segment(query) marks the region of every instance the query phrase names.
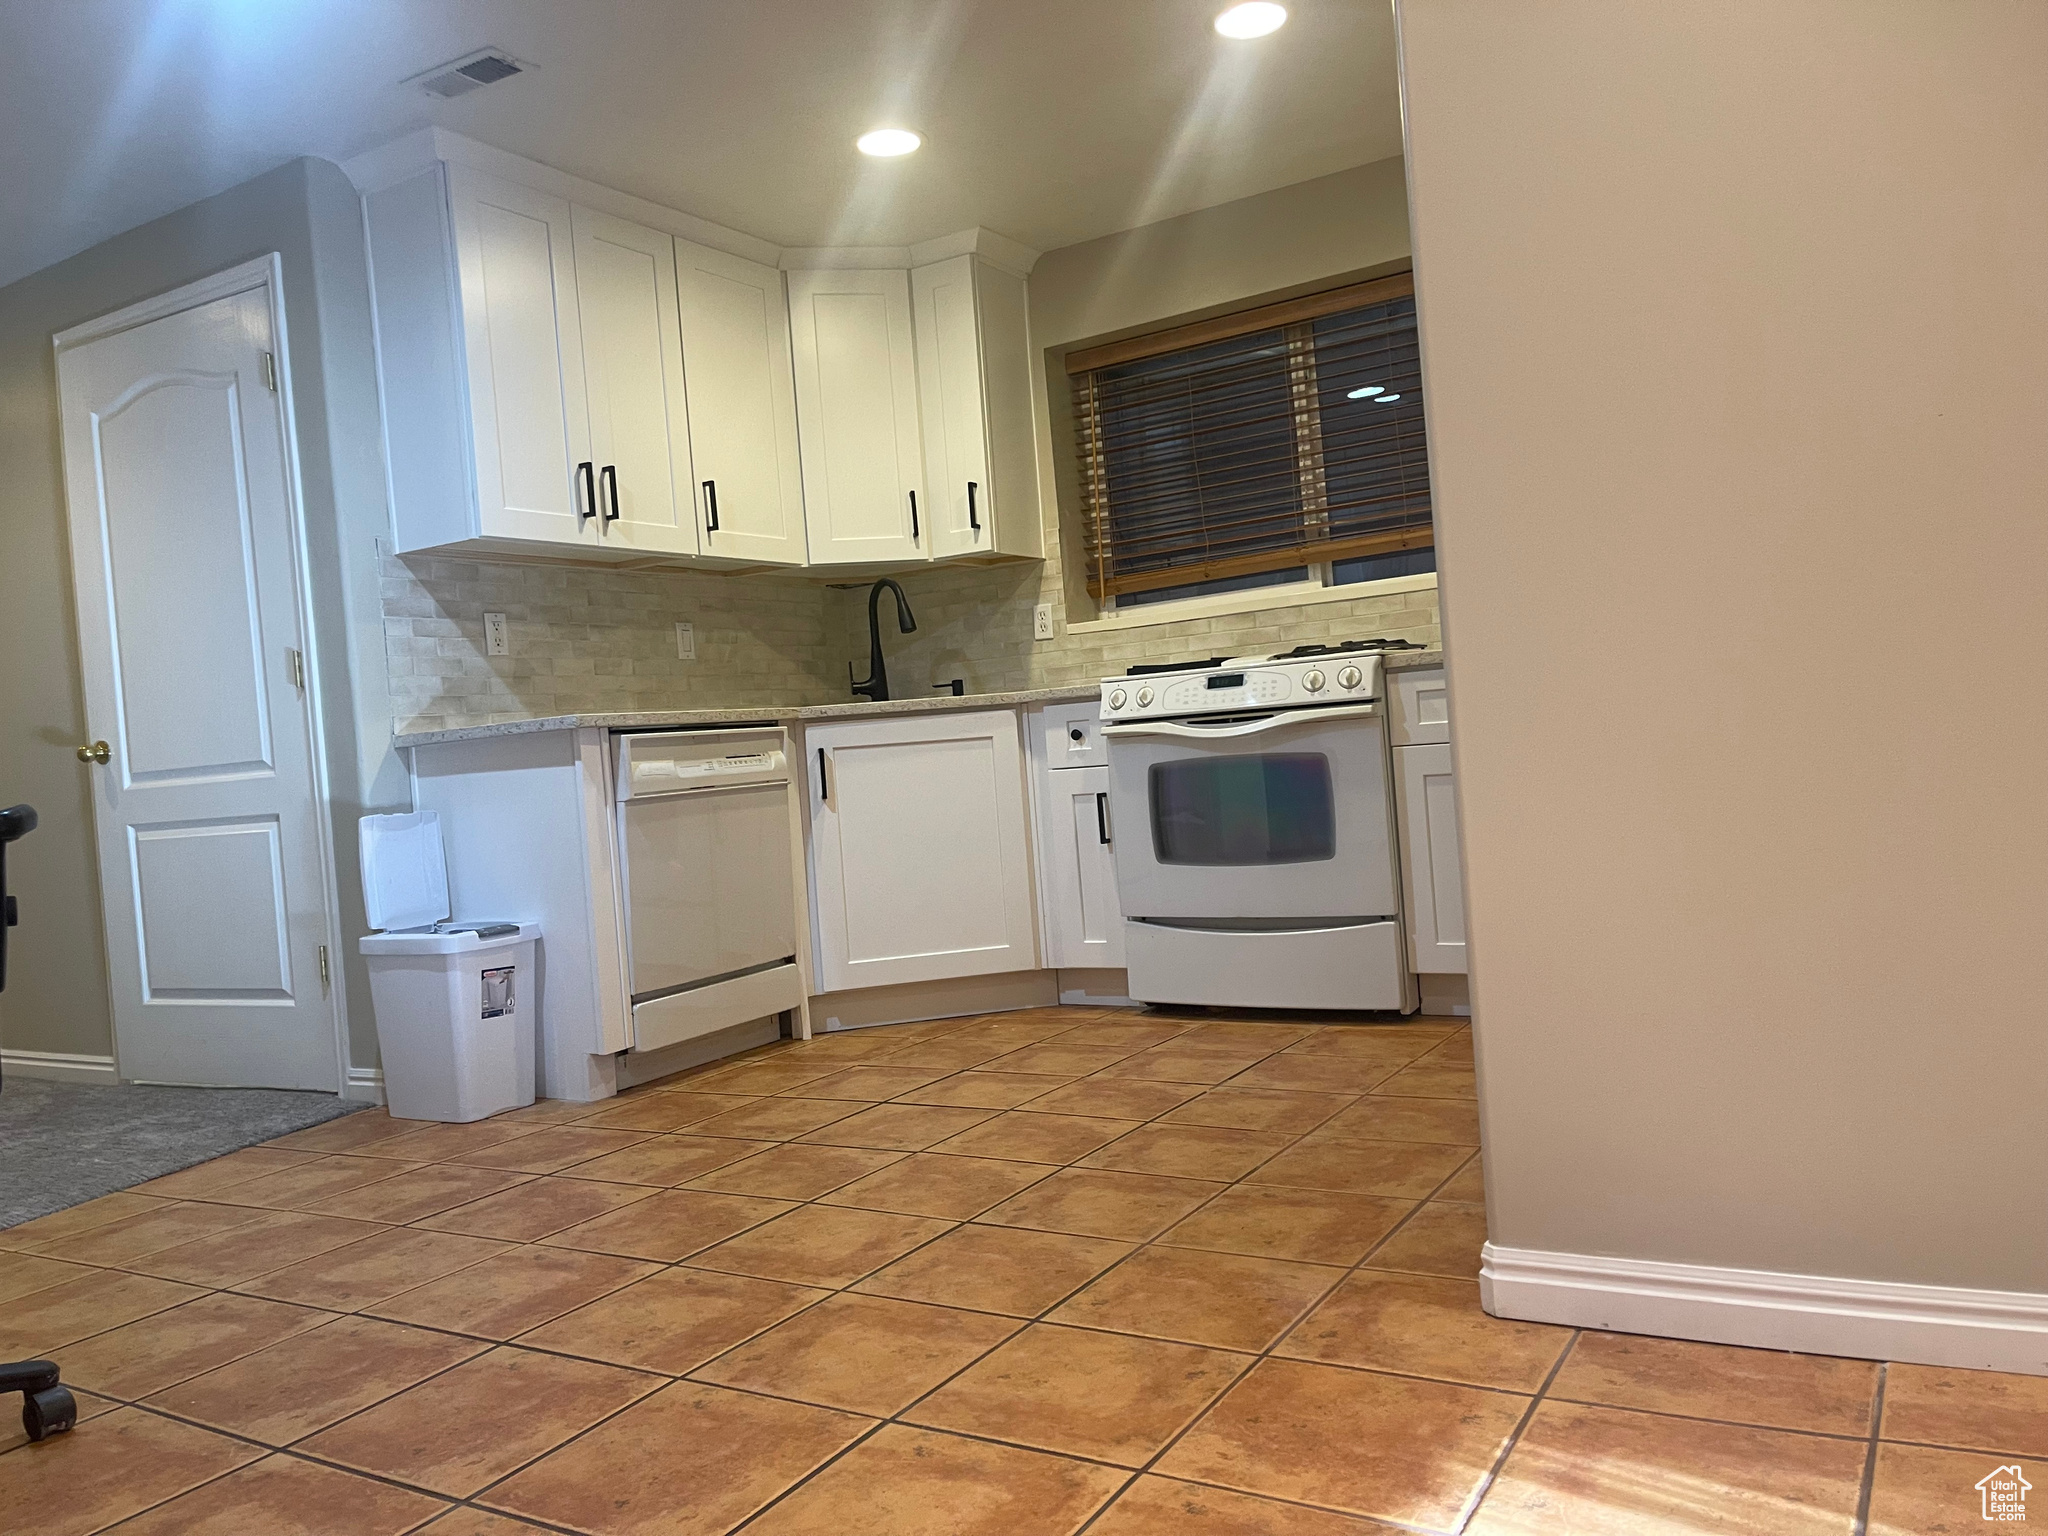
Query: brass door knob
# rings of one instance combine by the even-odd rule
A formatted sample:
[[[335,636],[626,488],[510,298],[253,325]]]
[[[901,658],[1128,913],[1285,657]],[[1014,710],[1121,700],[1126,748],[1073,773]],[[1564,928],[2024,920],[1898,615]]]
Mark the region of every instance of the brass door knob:
[[[104,740],[98,740],[76,749],[76,755],[81,762],[95,763],[103,765],[109,762],[111,754],[109,743]]]

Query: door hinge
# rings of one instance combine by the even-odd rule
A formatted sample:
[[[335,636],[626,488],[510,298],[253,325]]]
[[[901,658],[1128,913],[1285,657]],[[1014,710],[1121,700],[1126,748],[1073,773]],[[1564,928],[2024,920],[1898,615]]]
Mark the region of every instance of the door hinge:
[[[321,944],[318,948],[318,964],[320,980],[323,986],[327,985],[330,979],[330,972],[328,952],[327,946]]]
[[[261,352],[263,381],[269,390],[276,393],[278,384],[275,356],[271,351]]]
[[[305,671],[303,653],[297,649],[287,649],[288,670],[293,685],[303,690],[305,686]]]

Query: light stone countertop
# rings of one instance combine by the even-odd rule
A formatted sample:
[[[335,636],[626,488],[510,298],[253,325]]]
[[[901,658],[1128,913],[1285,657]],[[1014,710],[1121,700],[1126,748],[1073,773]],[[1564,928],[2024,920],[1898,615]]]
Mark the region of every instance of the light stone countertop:
[[[805,721],[911,714],[1087,701],[1100,698],[1099,681],[1036,689],[955,696],[948,694],[876,702],[854,701],[821,705],[711,708],[665,711],[566,714],[394,735],[393,746],[400,749],[501,736],[586,728],[633,730],[737,724],[785,724]],[[1442,666],[1443,652],[1436,649],[1387,653],[1383,662],[1388,672]]]

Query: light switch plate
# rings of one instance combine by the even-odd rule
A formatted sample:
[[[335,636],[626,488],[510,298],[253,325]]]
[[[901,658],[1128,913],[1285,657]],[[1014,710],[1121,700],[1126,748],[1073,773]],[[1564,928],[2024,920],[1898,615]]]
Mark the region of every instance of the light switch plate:
[[[677,652],[679,659],[694,660],[696,656],[693,624],[686,622],[679,622],[675,625]]]
[[[509,654],[509,633],[505,614],[486,612],[483,616],[487,655],[502,656]]]
[[[1049,602],[1036,605],[1034,612],[1034,638],[1038,640],[1048,640],[1054,638],[1053,608]]]

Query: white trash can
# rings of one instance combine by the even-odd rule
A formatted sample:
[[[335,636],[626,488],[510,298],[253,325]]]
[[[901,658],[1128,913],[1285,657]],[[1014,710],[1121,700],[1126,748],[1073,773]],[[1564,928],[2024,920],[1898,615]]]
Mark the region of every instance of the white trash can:
[[[385,930],[360,939],[359,947],[368,964],[388,1111],[398,1118],[464,1123],[534,1102],[538,991],[535,959],[540,927],[537,923],[450,922],[445,864],[435,812],[361,818],[361,846],[366,906],[372,925]]]

